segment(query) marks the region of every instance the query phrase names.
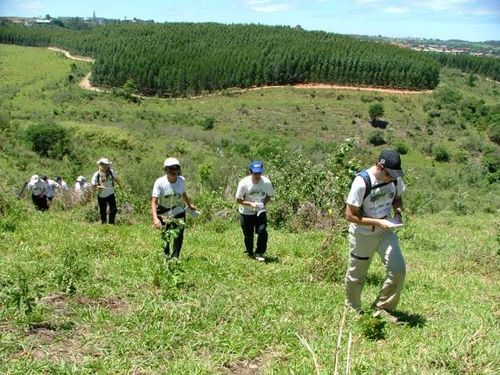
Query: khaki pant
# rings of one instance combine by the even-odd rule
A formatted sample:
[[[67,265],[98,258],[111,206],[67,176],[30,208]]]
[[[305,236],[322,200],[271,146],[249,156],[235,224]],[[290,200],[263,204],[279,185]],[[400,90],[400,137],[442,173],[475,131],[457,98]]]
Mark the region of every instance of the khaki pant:
[[[398,304],[404,281],[406,270],[404,261],[396,234],[392,231],[382,231],[382,232],[370,235],[354,234],[349,233],[349,243],[350,253],[348,269],[345,277],[346,299],[346,305],[358,311],[361,309],[361,294],[366,278],[368,269],[375,251],[377,251],[386,269],[386,276],[381,290],[372,307],[382,308],[389,311],[393,311]]]

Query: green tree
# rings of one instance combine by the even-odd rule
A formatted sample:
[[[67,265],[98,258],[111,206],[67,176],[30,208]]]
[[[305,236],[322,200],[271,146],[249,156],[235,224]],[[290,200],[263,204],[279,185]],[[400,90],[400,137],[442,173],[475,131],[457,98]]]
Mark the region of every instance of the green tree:
[[[369,114],[370,120],[371,122],[375,121],[380,117],[384,115],[385,111],[383,105],[380,103],[373,103],[375,104],[371,104],[369,108]]]

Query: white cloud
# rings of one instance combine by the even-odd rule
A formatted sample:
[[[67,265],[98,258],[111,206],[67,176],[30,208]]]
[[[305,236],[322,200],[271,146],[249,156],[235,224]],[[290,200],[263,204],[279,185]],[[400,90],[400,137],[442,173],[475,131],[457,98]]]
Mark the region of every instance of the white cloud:
[[[247,0],[246,2],[250,9],[257,12],[269,13],[276,12],[280,12],[290,10],[292,7],[290,3],[286,2],[278,2],[271,0]]]
[[[43,9],[43,4],[39,1],[29,1],[18,4],[19,8],[25,11],[38,11],[42,9]]]
[[[394,14],[400,14],[405,13],[409,11],[409,9],[405,7],[391,6],[388,7],[383,9],[384,12]]]

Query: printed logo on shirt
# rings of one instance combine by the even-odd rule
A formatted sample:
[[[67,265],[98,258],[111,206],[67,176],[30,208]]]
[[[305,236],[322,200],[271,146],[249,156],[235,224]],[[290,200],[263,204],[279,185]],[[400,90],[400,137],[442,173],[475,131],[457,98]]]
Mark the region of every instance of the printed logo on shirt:
[[[265,198],[265,194],[263,190],[259,190],[253,189],[248,192],[248,196],[253,199],[258,200],[263,199]]]

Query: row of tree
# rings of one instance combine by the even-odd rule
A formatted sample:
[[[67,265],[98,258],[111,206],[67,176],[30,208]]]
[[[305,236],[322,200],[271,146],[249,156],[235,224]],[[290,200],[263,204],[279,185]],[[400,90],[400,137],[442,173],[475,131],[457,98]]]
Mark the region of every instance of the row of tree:
[[[456,55],[444,53],[434,53],[429,54],[443,66],[460,69],[464,71],[481,75],[486,76],[496,81],[500,81],[500,59],[493,57],[483,57],[467,55]]]
[[[122,86],[129,78],[134,81],[141,92],[165,97],[190,95],[233,87],[244,87],[270,85],[285,85],[311,82],[378,86],[411,89],[432,89],[439,83],[439,65],[431,56],[381,43],[362,41],[352,37],[322,32],[310,32],[297,28],[254,25],[226,25],[210,23],[167,23],[169,24],[109,25],[82,32],[54,27],[0,27],[0,42],[39,46],[55,45],[81,55],[89,55],[96,58],[92,76],[94,83],[106,86]]]

